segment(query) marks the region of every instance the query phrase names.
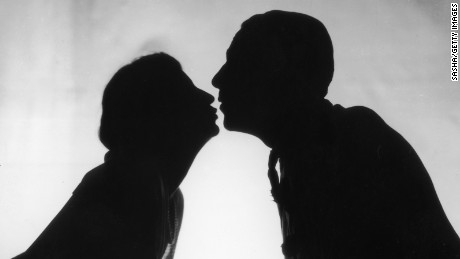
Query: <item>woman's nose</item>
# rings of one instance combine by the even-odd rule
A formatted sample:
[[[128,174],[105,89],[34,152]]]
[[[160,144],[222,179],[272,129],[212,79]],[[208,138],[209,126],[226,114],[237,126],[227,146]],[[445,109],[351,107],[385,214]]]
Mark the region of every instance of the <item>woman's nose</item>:
[[[215,100],[214,96],[209,93],[205,91],[200,89],[202,97],[207,103],[212,104]]]
[[[215,100],[214,96],[210,95],[212,94],[206,93],[207,99],[208,97],[209,103],[211,103],[212,104]]]

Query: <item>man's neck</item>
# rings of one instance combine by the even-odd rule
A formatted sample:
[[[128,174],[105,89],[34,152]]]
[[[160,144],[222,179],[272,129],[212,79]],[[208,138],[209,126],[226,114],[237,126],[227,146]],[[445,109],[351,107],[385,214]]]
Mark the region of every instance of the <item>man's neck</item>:
[[[281,116],[272,122],[274,126],[269,130],[266,131],[258,137],[269,147],[273,149],[282,150],[290,149],[297,145],[307,137],[312,138],[318,137],[323,126],[325,119],[331,111],[332,105],[327,99],[321,99],[302,106],[293,108],[287,111],[285,116]]]

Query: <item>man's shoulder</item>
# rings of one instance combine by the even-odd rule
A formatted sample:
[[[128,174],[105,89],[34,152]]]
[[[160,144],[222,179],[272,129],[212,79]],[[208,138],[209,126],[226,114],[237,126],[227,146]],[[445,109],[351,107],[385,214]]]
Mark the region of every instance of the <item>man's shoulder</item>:
[[[384,121],[376,112],[369,108],[362,106],[356,106],[352,107],[338,109],[337,116],[338,117],[336,125],[337,129],[343,140],[347,142],[351,142],[353,147],[384,147],[394,153],[395,149],[407,150],[411,145],[395,130]]]
[[[392,130],[391,128],[376,112],[369,108],[362,106],[356,106],[345,108],[339,105],[334,105],[334,115],[337,126],[342,130],[350,131],[360,133],[382,133],[388,130]]]
[[[372,109],[362,106],[353,106],[348,108],[344,108],[340,106],[337,110],[341,111],[339,113],[340,121],[350,126],[354,126],[358,125],[363,126],[371,126],[375,125],[382,124],[386,125],[382,118],[374,111]]]

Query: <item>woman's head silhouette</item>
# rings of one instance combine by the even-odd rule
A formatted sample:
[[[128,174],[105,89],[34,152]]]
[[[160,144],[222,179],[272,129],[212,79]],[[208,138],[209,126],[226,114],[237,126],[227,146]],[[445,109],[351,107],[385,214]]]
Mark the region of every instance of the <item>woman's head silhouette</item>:
[[[101,142],[110,150],[127,154],[152,153],[170,148],[177,148],[183,145],[204,143],[210,138],[218,133],[218,128],[215,123],[216,115],[216,110],[209,105],[215,100],[211,95],[195,87],[192,81],[182,70],[180,63],[172,57],[164,53],[157,53],[138,58],[131,63],[119,69],[107,85],[103,95],[102,106],[103,110],[99,135]]]

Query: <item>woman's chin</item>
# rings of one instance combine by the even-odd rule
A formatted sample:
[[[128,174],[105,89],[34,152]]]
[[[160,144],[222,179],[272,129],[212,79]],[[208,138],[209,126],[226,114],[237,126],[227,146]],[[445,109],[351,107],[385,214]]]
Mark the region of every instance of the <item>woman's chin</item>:
[[[214,121],[213,128],[213,129],[212,133],[213,131],[213,136],[211,137],[214,137],[216,136],[220,133],[220,129]]]
[[[204,134],[204,137],[205,143],[209,141],[211,139],[219,134],[220,130],[218,126],[214,123],[213,122],[212,126],[211,126],[205,130],[202,131],[207,133]]]
[[[214,137],[218,135],[220,131],[220,128],[218,127],[216,121],[217,117],[216,115],[216,119],[208,121],[207,126],[206,128],[203,128],[202,132],[209,134],[209,138],[210,138]]]

